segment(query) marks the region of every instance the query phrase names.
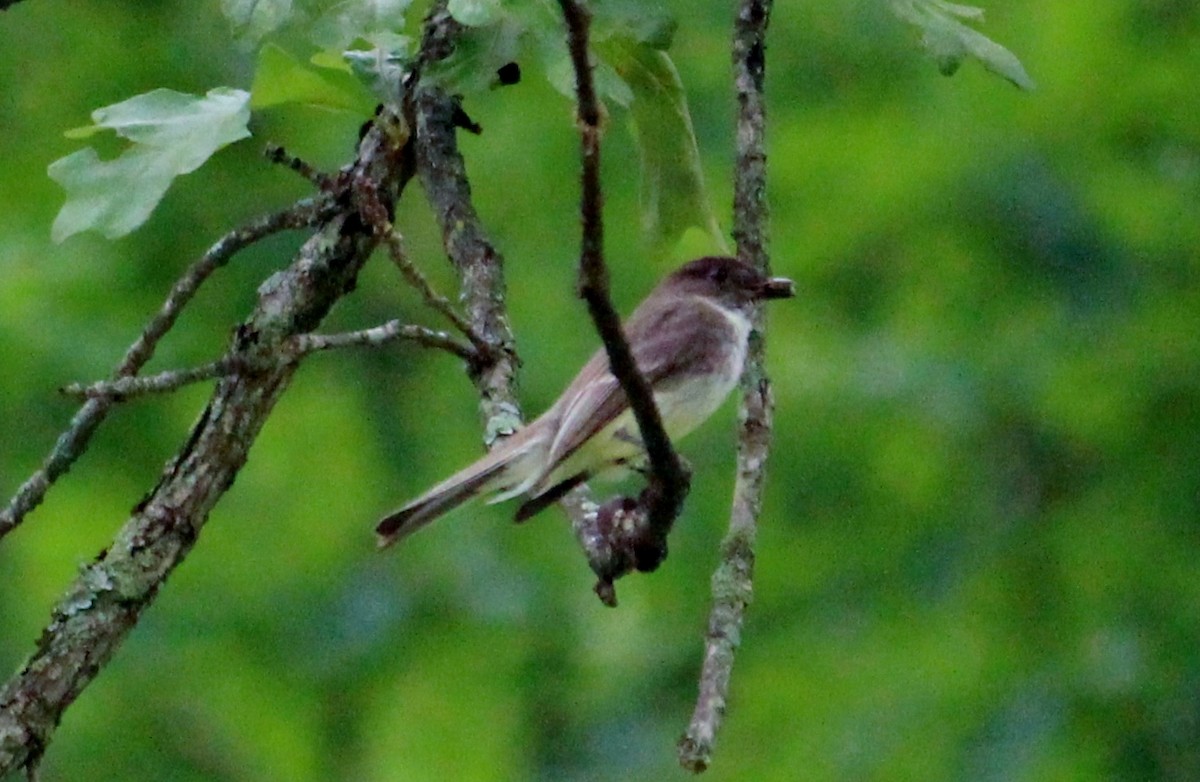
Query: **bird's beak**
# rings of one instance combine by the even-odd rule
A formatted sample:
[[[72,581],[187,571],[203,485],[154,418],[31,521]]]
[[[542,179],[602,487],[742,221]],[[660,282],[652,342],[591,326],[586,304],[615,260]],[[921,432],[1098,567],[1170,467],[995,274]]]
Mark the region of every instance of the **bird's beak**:
[[[787,278],[779,277],[774,277],[768,279],[763,285],[761,296],[765,299],[777,299],[790,298],[795,296],[795,286],[793,281]]]

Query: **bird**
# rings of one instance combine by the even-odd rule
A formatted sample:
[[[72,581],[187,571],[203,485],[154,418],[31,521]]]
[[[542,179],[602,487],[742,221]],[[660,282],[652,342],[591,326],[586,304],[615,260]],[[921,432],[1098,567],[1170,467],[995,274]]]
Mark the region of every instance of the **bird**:
[[[596,476],[625,469],[646,453],[624,391],[610,370],[607,353],[602,347],[592,356],[558,398],[543,414],[504,440],[484,456],[383,518],[376,526],[377,542],[381,548],[395,543],[474,497],[491,494],[491,504],[521,496],[525,497],[515,516],[519,522],[548,507],[577,485]],[[745,362],[753,308],[761,301],[794,297],[794,282],[784,277],[770,277],[749,264],[728,256],[707,256],[686,263],[664,278],[622,324],[633,358],[650,387],[666,432],[673,441],[685,436],[711,416],[738,383]]]

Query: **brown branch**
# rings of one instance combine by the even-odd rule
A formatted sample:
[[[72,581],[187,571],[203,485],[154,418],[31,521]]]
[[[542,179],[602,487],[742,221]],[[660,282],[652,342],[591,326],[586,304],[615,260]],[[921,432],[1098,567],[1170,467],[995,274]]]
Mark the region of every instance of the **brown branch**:
[[[608,271],[603,258],[603,232],[600,172],[601,105],[594,88],[589,47],[590,12],[581,0],[560,0],[567,29],[568,46],[575,74],[582,163],[581,192],[582,241],[579,280],[579,289],[607,352],[610,368],[626,395],[648,454],[651,469],[647,488],[634,506],[623,498],[602,508],[598,522],[602,537],[619,537],[610,548],[611,560],[598,570],[597,592],[607,604],[615,604],[613,580],[633,570],[649,571],[657,567],[666,555],[666,538],[687,494],[691,477],[667,437],[650,385],[637,367],[610,297]],[[598,563],[591,561],[594,570]]]
[[[207,279],[241,250],[269,236],[284,230],[309,227],[333,215],[333,199],[322,196],[302,201],[285,210],[261,217],[223,236],[176,282],[159,311],[149,323],[113,371],[112,380],[135,376],[153,355],[158,342],[174,325],[180,313]],[[0,539],[13,530],[27,514],[39,505],[54,482],[69,470],[86,449],[92,436],[117,401],[110,396],[92,398],[79,409],[39,469],[24,482],[0,513]]]
[[[254,369],[223,377],[186,443],[165,469],[156,487],[140,502],[111,545],[86,567],[58,604],[32,655],[0,691],[0,777],[21,767],[34,768],[68,706],[106,665],[171,573],[189,553],[214,506],[232,484],[270,412],[290,382],[297,363],[279,359],[287,340],[316,326],[340,297],[352,289],[359,270],[375,248],[375,236],[361,221],[354,206],[346,205],[342,211],[324,220],[287,269],[277,273],[260,286],[257,307],[238,329],[230,353]],[[389,113],[379,117],[361,142],[350,179],[369,181],[391,202],[412,174],[411,155],[394,145],[399,117]]]
[[[445,250],[461,281],[461,297],[471,329],[487,342],[489,348],[471,368],[471,378],[480,396],[480,413],[487,447],[491,448],[499,439],[515,431],[521,424],[520,406],[515,393],[516,376],[519,364],[514,347],[515,343],[505,304],[506,293],[503,256],[490,240],[474,207],[465,163],[458,148],[455,130],[462,112],[457,100],[436,86],[422,85],[417,88],[414,101],[418,172],[425,192],[441,229]],[[455,32],[458,24],[443,10],[447,23],[430,28],[442,32]],[[444,51],[440,39],[428,44],[428,51]]]
[[[770,383],[763,365],[765,323],[761,304],[751,318],[754,325],[746,367],[741,381],[737,473],[729,530],[721,545],[721,561],[712,579],[713,598],[697,701],[689,727],[678,745],[681,766],[696,773],[706,770],[725,711],[735,652],[740,642],[744,613],[751,600],[755,541],[771,440],[773,399]],[[738,102],[734,211],[734,233],[740,258],[766,272],[770,269],[767,248],[768,211],[766,180],[764,80],[765,74],[765,39],[773,0],[741,0],[734,28],[733,47],[734,81]]]

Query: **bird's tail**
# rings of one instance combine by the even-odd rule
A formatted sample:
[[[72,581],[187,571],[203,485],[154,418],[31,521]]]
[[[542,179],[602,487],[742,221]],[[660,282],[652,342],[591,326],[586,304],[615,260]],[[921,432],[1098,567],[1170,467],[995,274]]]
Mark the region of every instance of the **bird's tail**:
[[[526,481],[531,462],[529,458],[540,444],[538,438],[521,437],[528,430],[522,430],[492,452],[382,519],[376,526],[377,542],[380,548],[390,546],[475,496],[508,488]]]

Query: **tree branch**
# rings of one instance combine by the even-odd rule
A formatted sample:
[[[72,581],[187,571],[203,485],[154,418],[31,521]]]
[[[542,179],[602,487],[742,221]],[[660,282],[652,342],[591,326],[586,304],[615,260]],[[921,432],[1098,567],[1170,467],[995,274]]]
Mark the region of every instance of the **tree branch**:
[[[289,338],[315,328],[339,298],[353,288],[358,272],[376,246],[375,234],[361,221],[356,204],[344,202],[336,213],[326,216],[287,269],[276,273],[259,287],[257,307],[236,332],[229,354],[252,369],[222,377],[186,443],[166,467],[156,487],[140,502],[111,545],[83,570],[56,608],[32,655],[0,691],[0,777],[19,768],[34,769],[67,708],[111,658],[168,577],[189,553],[214,506],[234,481],[268,415],[292,379],[297,363],[281,359]],[[344,174],[353,187],[370,187],[391,204],[414,172],[406,122],[392,110],[383,111],[360,141],[356,162]],[[190,288],[181,281],[176,290]]]
[[[495,347],[472,368],[472,377],[480,397],[480,412],[485,444],[489,448],[521,426],[522,416],[515,390],[518,359],[505,305],[504,258],[490,241],[474,207],[464,161],[458,149],[455,127],[473,127],[456,99],[435,86],[421,85],[415,99],[418,167],[423,186],[441,226],[446,253],[462,279],[462,296],[472,327]],[[614,548],[598,526],[598,508],[586,483],[574,488],[560,502],[569,516],[573,530],[587,556],[590,567],[597,575],[613,570]],[[458,24],[442,9],[447,21],[430,28],[444,35],[457,35]],[[427,39],[423,48],[432,54],[450,52],[447,43]],[[615,596],[597,583],[597,592],[606,604],[615,606]]]
[[[270,162],[285,166],[302,177],[320,191],[332,190],[337,184],[333,178],[318,170],[306,161],[296,156],[292,155],[282,146],[274,143],[269,143],[265,148],[263,154]]]
[[[174,285],[160,310],[148,324],[114,370],[111,379],[115,381],[136,375],[153,355],[158,342],[174,325],[180,313],[211,274],[222,267],[241,250],[269,236],[284,230],[310,227],[334,214],[335,206],[332,198],[323,195],[310,199],[306,199],[287,209],[261,217],[221,237]],[[54,482],[69,470],[86,449],[93,434],[107,416],[116,400],[109,396],[92,398],[80,408],[39,469],[20,487],[0,514],[0,539],[13,530],[27,514],[39,505]]]
[[[521,426],[521,412],[514,388],[519,364],[515,350],[515,343],[505,304],[506,291],[502,255],[490,241],[474,207],[464,161],[458,149],[455,129],[462,111],[457,100],[438,87],[422,84],[416,88],[414,102],[418,174],[441,230],[445,249],[461,280],[461,296],[472,331],[486,341],[489,348],[471,368],[471,378],[479,394],[485,445],[490,449],[499,439],[516,431]],[[430,28],[437,33],[455,36],[460,28],[444,8],[434,12],[446,21]],[[448,45],[440,38],[426,42],[427,51],[449,53]]]
[[[333,334],[301,334],[294,337],[286,351],[298,358],[313,352],[359,346],[380,346],[395,340],[409,340],[428,347],[447,351],[470,363],[477,360],[477,353],[472,347],[453,338],[450,334],[421,326],[402,323],[398,320],[393,320],[379,326],[356,331]]]
[[[383,221],[376,225],[376,229],[387,249],[391,259],[410,285],[415,288],[428,306],[441,314],[470,341],[476,354],[491,352],[492,347],[488,340],[457,312],[446,298],[434,290],[426,278],[409,259],[404,250],[402,238],[389,221]]]
[[[63,387],[60,392],[67,395],[91,399],[104,398],[121,401],[137,396],[174,391],[186,385],[225,376],[236,370],[237,364],[232,356],[226,355],[220,359],[197,367],[167,371],[147,376],[128,376],[106,381],[100,381],[86,385],[76,383]]]
[[[446,332],[433,330],[419,325],[403,324],[397,319],[378,326],[355,331],[333,334],[299,334],[282,345],[279,359],[296,361],[314,352],[358,346],[380,346],[400,339],[416,342],[424,346],[448,351],[469,363],[477,361],[477,352],[470,346],[456,340]],[[92,399],[109,397],[118,402],[144,395],[172,392],[186,385],[226,376],[240,370],[250,370],[238,356],[226,355],[219,359],[197,367],[166,371],[148,376],[130,376],[87,384],[74,383],[60,389],[61,393]]]
[[[773,399],[770,383],[763,366],[764,310],[760,304],[752,319],[754,325],[746,367],[741,381],[737,473],[729,530],[721,545],[721,562],[712,578],[713,599],[697,701],[689,727],[678,745],[681,766],[697,774],[707,768],[725,711],[734,656],[740,641],[745,609],[751,601],[755,541],[771,440]],[[734,211],[734,231],[739,257],[768,273],[765,124],[764,78],[765,74],[765,39],[773,0],[741,0],[734,28],[733,47],[734,81],[738,102]]]
[[[648,454],[651,469],[648,486],[635,505],[622,497],[601,509],[597,523],[602,536],[613,540],[611,561],[601,564],[597,592],[606,603],[615,604],[613,580],[633,570],[651,571],[666,557],[667,535],[680,512],[690,484],[689,473],[676,453],[666,433],[650,385],[638,369],[610,298],[608,273],[603,256],[602,202],[600,172],[601,107],[593,83],[589,49],[590,12],[581,0],[560,0],[567,29],[568,45],[575,74],[582,163],[581,200],[582,241],[579,280],[579,289],[608,354],[610,369],[626,395]]]

